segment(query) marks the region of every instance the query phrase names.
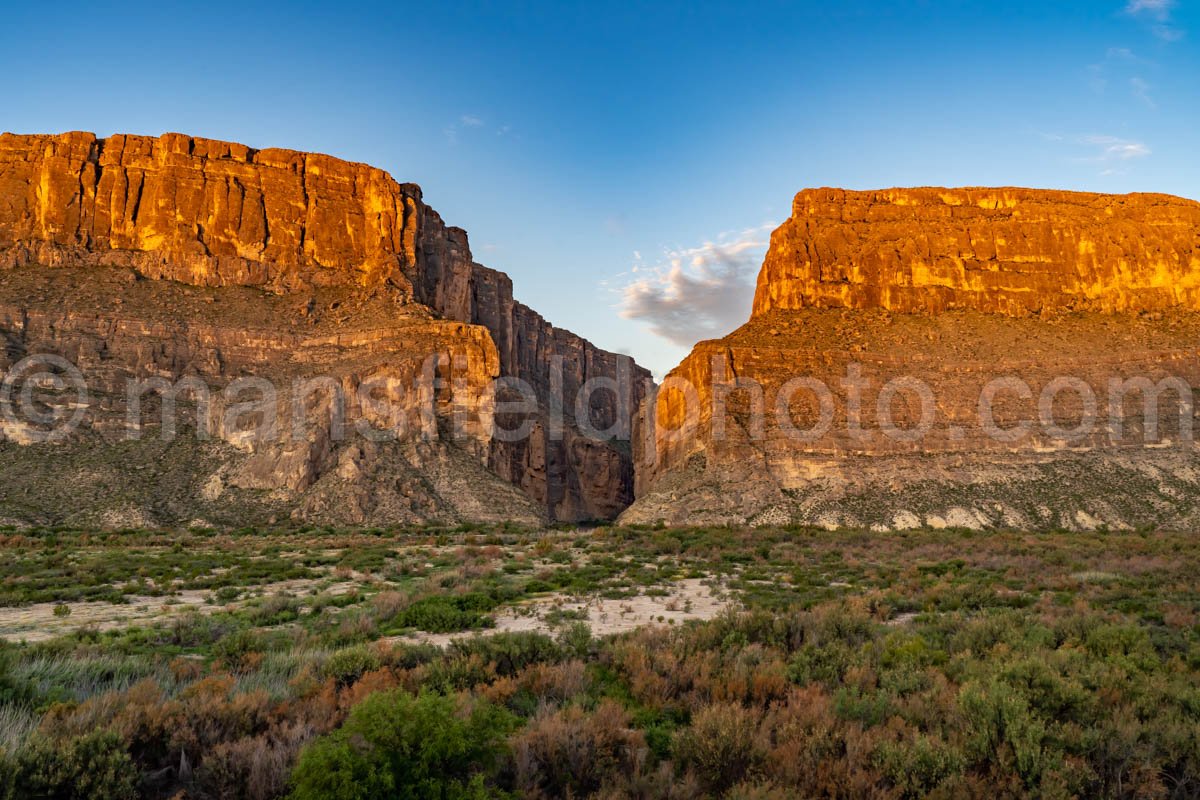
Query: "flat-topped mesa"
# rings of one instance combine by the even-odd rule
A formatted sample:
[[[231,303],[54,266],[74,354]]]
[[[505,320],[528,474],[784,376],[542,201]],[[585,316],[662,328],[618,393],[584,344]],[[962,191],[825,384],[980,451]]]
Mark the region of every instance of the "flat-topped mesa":
[[[624,404],[601,392],[594,394],[589,421],[595,430],[607,430],[639,403],[649,374],[626,357],[603,351],[568,331],[554,327],[514,298],[509,277],[474,262],[464,230],[446,225],[415,184],[397,182],[384,170],[323,155],[280,149],[256,149],[240,144],[173,134],[154,137],[74,132],[56,135],[0,135],[0,269],[30,265],[128,268],[146,277],[206,287],[247,286],[309,299],[316,290],[363,289],[365,294],[421,304],[445,319],[484,326],[497,348],[499,374],[525,379],[538,393],[539,421],[530,437],[518,442],[492,440],[486,458],[489,468],[522,488],[552,519],[577,520],[615,516],[632,500],[633,469],[627,446],[583,437],[573,423],[576,393],[590,378],[628,378],[633,394]],[[550,436],[547,415],[557,404],[550,390],[561,385],[565,434]]]
[[[917,188],[859,192],[836,189],[806,189],[795,196],[792,216],[775,231],[759,279],[752,313],[805,308],[842,308],[934,313],[954,308],[1018,316],[1039,311],[1131,311],[1200,308],[1200,203],[1161,194],[1110,195],[1016,188]]]
[[[0,259],[5,262],[80,263],[131,267],[144,275],[205,286],[244,285],[283,289],[317,286],[408,284],[417,276],[416,238],[423,210],[419,186],[398,183],[382,170],[322,155],[279,149],[256,150],[239,144],[172,134],[155,137],[116,134],[103,140],[90,133],[74,132],[58,135],[1,135],[0,146]]]
[[[775,231],[759,279],[751,320],[722,339],[702,342],[673,370],[636,419],[636,502],[620,518],[629,523],[713,524],[782,522],[889,529],[946,525],[1018,527],[1195,526],[1200,476],[1194,391],[1200,376],[1200,203],[1163,195],[1114,196],[1011,188],[917,188],[867,192],[821,189],[799,192],[792,216]]]

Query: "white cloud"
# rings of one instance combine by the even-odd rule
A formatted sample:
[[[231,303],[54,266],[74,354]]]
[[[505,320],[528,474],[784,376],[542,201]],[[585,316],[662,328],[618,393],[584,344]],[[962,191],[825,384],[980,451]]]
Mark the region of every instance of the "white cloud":
[[[1164,20],[1168,18],[1175,4],[1175,0],[1129,0],[1126,8],[1126,12],[1133,15],[1147,14],[1157,19]]]
[[[1069,160],[1075,163],[1092,165],[1098,167],[1100,175],[1126,174],[1133,164],[1152,155],[1152,148],[1144,142],[1110,135],[1094,134],[1080,136],[1044,132],[1039,134],[1045,140],[1061,147],[1074,149],[1075,153],[1069,156]]]
[[[1099,135],[1091,135],[1080,138],[1080,143],[1100,147],[1100,152],[1092,159],[1107,162],[1116,160],[1121,161],[1146,157],[1152,153],[1151,149],[1144,143],[1111,136]]]
[[[464,127],[482,127],[485,123],[481,118],[471,115],[462,115],[459,120],[460,124]]]
[[[1157,22],[1149,28],[1155,36],[1167,42],[1176,42],[1185,37],[1185,31],[1170,25],[1172,13],[1177,4],[1175,0],[1129,0],[1125,10],[1129,15]]]
[[[765,225],[733,235],[726,235],[696,247],[666,251],[662,262],[651,267],[637,262],[630,271],[640,277],[623,287],[620,306],[622,318],[646,322],[653,333],[676,345],[689,348],[699,340],[723,336],[746,322],[750,314],[756,278],[768,243],[768,233],[773,225]]]
[[[1185,35],[1185,31],[1166,25],[1156,25],[1151,29],[1155,36],[1167,42],[1176,42],[1182,40]]]

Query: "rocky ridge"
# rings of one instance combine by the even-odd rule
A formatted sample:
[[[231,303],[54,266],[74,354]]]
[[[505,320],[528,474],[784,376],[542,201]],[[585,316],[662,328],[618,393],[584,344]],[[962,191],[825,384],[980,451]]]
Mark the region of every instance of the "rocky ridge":
[[[921,526],[1084,528],[1193,523],[1200,471],[1191,438],[1195,413],[1192,387],[1200,383],[1200,300],[1200,203],[1158,195],[1111,196],[1021,189],[900,189],[872,192],[820,189],[797,194],[792,216],[775,231],[759,279],[751,321],[723,339],[701,343],[665,380],[657,400],[642,407],[634,440],[638,499],[620,518],[627,522],[710,523],[774,522],[889,529]]]
[[[89,415],[86,431],[98,436],[122,411],[116,380],[200,377],[220,385],[251,375],[330,376],[351,396],[364,377],[388,377],[399,405],[417,414],[427,409],[443,427],[464,414],[475,418],[464,441],[419,443],[412,439],[382,448],[335,443],[319,432],[307,443],[269,442],[241,454],[210,475],[189,477],[196,492],[230,476],[241,489],[276,495],[267,506],[299,515],[356,521],[431,516],[467,519],[504,516],[575,520],[613,517],[631,501],[633,473],[628,443],[583,436],[575,402],[579,388],[592,378],[623,379],[629,393],[595,392],[583,410],[592,429],[618,428],[640,401],[648,374],[627,358],[598,349],[515,301],[508,276],[474,263],[465,231],[445,225],[414,184],[400,184],[381,170],[317,154],[265,149],[175,134],[156,137],[72,133],[50,136],[0,135],[0,267],[8,270],[0,300],[6,370],[30,353],[51,352],[82,358],[89,381],[111,382],[109,414]],[[530,502],[483,503],[460,491],[434,487],[430,456],[407,458],[415,481],[405,497],[423,496],[442,511],[414,500],[402,514],[376,495],[377,479],[419,446],[478,465],[480,482],[498,476],[520,488]],[[520,377],[537,392],[529,436],[511,442],[491,434],[493,398],[479,394],[498,376]],[[435,394],[410,392],[421,369],[417,355],[441,354],[445,381],[467,387],[453,408]],[[321,500],[312,488],[338,475],[357,502]],[[218,430],[225,444],[244,447],[244,437]],[[168,518],[177,519],[188,504],[178,497]],[[84,300],[93,283],[111,290]],[[9,426],[10,447],[22,436]]]

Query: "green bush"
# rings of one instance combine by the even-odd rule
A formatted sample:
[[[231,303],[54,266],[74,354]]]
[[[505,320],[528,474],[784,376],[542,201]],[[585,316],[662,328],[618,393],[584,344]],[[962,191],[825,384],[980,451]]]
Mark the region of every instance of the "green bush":
[[[959,751],[943,742],[924,736],[917,736],[913,741],[902,743],[885,743],[875,754],[875,761],[903,797],[910,798],[926,798],[933,789],[947,779],[961,774],[965,768],[965,759]]]
[[[487,604],[480,601],[477,595],[466,595],[457,598],[438,595],[422,598],[397,614],[394,621],[395,625],[401,628],[412,628],[433,633],[450,633],[486,627],[492,625],[492,620],[482,612],[491,608],[481,608]]]
[[[253,631],[248,629],[243,629],[229,633],[216,642],[213,647],[213,654],[222,660],[230,669],[237,670],[241,668],[250,654],[264,651],[264,644],[261,637]]]
[[[10,645],[6,642],[0,641],[0,705],[23,705],[32,703],[35,695],[34,687],[27,681],[22,680],[13,674],[15,658]]]
[[[675,752],[682,767],[693,769],[702,782],[713,792],[719,794],[751,775],[765,755],[758,729],[758,716],[752,711],[736,704],[716,704],[701,709],[694,718],[691,726],[680,731],[675,741]]]
[[[564,653],[579,659],[586,659],[590,654],[595,643],[590,626],[586,622],[580,621],[573,624],[564,629],[557,637],[557,643]]]
[[[848,646],[840,642],[834,642],[823,645],[806,644],[796,651],[789,662],[787,669],[789,680],[802,686],[812,683],[820,683],[830,686],[836,686],[840,683],[845,672],[853,663],[854,655]]]
[[[348,686],[358,680],[363,674],[380,668],[381,660],[378,654],[369,648],[360,646],[342,649],[333,653],[325,663],[322,671],[325,677],[335,679],[340,686]]]
[[[8,756],[4,750],[0,748],[0,800],[16,800],[16,784],[18,776],[18,765],[16,761]]]
[[[505,746],[505,737],[515,726],[511,714],[481,701],[468,710],[454,697],[425,693],[415,696],[399,690],[374,694],[354,708],[343,727],[315,741],[303,750],[293,774],[293,800],[481,800],[498,796],[488,788],[488,781]]]
[[[44,798],[48,800],[133,800],[137,798],[138,772],[116,733],[98,731],[61,743],[42,737],[35,738],[17,760],[14,771],[5,779],[4,767],[0,765],[0,793],[6,780],[13,789],[12,798]]]
[[[497,674],[504,676],[511,676],[534,664],[557,661],[561,658],[561,651],[554,641],[542,634],[531,632],[505,632],[485,637],[481,636],[458,640],[449,645],[450,656],[468,658],[476,655],[483,664],[494,664]]]

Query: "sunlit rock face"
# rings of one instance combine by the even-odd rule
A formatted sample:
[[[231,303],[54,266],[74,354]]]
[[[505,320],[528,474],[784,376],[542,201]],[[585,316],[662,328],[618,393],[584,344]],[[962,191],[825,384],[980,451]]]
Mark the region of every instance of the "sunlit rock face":
[[[792,216],[775,231],[758,281],[753,314],[808,308],[881,309],[905,313],[935,313],[956,308],[1017,316],[1040,311],[1138,311],[1177,308],[1200,310],[1200,203],[1164,195],[1142,194],[1119,196],[1012,188],[921,188],[865,192],[825,189],[801,191],[794,199]]]
[[[638,500],[621,518],[630,522],[776,522],[894,528],[928,525],[1066,527],[1191,524],[1200,471],[1190,439],[1194,415],[1191,386],[1200,385],[1200,203],[1159,195],[1109,196],[1023,189],[927,189],[860,192],[824,189],[798,193],[791,218],[775,231],[759,278],[752,320],[723,339],[701,343],[667,378],[657,404],[643,407],[634,441]]]
[[[632,499],[633,472],[627,435],[600,439],[582,435],[576,420],[576,394],[591,378],[623,379],[629,393],[595,392],[583,406],[591,429],[619,431],[640,401],[649,375],[626,357],[604,352],[514,300],[510,278],[474,262],[465,231],[446,225],[415,184],[400,184],[382,170],[318,154],[264,148],[180,135],[98,137],[79,132],[56,135],[0,135],[0,267],[37,276],[8,281],[1,297],[6,316],[0,323],[10,344],[3,367],[40,348],[66,353],[97,348],[96,374],[177,379],[190,374],[225,381],[243,374],[272,375],[340,363],[320,361],[301,368],[298,354],[317,352],[332,335],[345,362],[378,359],[365,373],[396,369],[395,384],[414,380],[416,346],[466,363],[467,403],[485,404],[483,384],[503,375],[521,378],[537,393],[530,435],[514,441],[483,435],[468,437],[466,459],[519,488],[542,519],[578,520],[615,517]],[[301,497],[326,474],[341,470],[365,487],[380,470],[364,463],[377,455],[352,454],[317,443],[310,456],[255,454],[252,464],[237,469],[247,486],[292,493],[290,509],[335,519],[345,504]],[[110,286],[109,268],[163,285],[124,301],[121,286],[86,301],[69,293],[48,304],[55,282],[73,284],[93,269],[99,285]],[[436,518],[530,518],[523,503],[440,499],[398,516],[410,520],[441,502]],[[203,288],[214,302],[206,308],[183,302],[176,325],[153,324],[135,337],[110,338],[98,331],[140,330],[176,297],[170,283]],[[256,319],[242,293],[236,303],[221,301],[243,291],[257,292],[265,310]],[[373,510],[348,516],[386,522],[389,505],[364,501]],[[252,359],[231,343],[241,337],[265,343]],[[426,457],[413,474],[446,474],[451,459],[434,468]],[[362,374],[335,370],[335,378],[353,388]],[[429,498],[434,478],[408,491]],[[313,325],[323,331],[310,348]],[[188,353],[156,363],[164,353]],[[435,403],[426,395],[411,402]]]

